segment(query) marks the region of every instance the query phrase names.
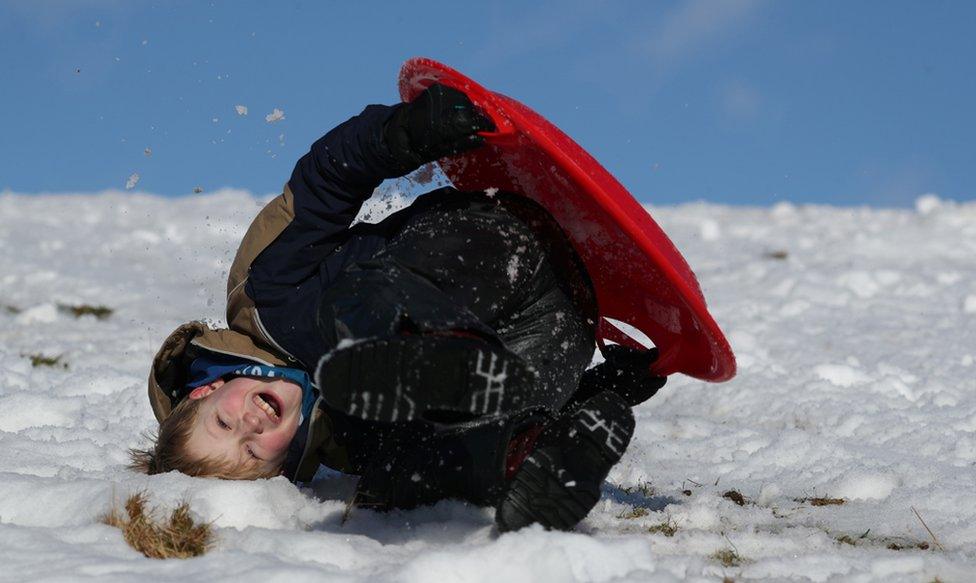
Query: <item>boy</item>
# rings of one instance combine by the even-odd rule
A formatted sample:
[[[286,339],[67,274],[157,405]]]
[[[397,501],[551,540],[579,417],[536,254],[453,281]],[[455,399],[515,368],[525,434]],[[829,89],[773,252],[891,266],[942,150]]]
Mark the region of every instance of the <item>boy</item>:
[[[257,215],[240,245],[228,278],[227,329],[210,329],[199,321],[182,325],[168,337],[152,362],[148,393],[161,428],[153,448],[134,452],[134,466],[148,474],[176,470],[192,475],[245,480],[282,474],[294,481],[309,481],[320,464],[360,476],[355,503],[379,509],[409,508],[450,497],[496,507],[496,523],[503,532],[537,522],[548,528],[571,529],[598,502],[600,485],[629,443],[635,425],[630,407],[652,396],[665,381],[646,372],[656,353],[612,347],[604,364],[585,372],[594,348],[595,301],[588,276],[565,236],[545,209],[514,193],[463,193],[448,187],[433,191],[379,223],[350,225],[360,208],[383,179],[405,175],[421,165],[484,143],[478,132],[494,128],[463,93],[435,83],[412,102],[389,107],[374,105],[327,133],[298,163],[284,191]]]

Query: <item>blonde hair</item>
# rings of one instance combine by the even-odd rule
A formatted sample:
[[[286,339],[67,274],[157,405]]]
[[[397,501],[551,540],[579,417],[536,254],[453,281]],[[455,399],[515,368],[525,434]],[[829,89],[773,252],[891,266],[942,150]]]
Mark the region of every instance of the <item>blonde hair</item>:
[[[130,469],[150,475],[175,471],[191,476],[202,477],[212,477],[233,480],[250,480],[273,477],[279,474],[279,469],[269,471],[243,464],[232,463],[207,457],[195,458],[189,455],[187,446],[194,427],[201,399],[184,398],[160,424],[157,434],[148,436],[154,443],[153,447],[145,449],[130,448]]]

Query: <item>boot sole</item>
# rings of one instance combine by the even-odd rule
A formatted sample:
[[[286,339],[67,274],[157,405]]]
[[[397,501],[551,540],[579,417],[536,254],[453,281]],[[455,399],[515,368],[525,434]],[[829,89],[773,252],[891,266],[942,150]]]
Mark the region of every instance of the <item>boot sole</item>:
[[[514,531],[537,522],[547,529],[569,530],[585,518],[600,499],[600,486],[612,467],[620,460],[633,434],[634,422],[632,413],[619,396],[603,393],[587,401],[574,414],[566,435],[561,438],[567,443],[553,443],[539,448],[527,457],[511,482],[508,490],[496,509],[496,522],[500,532]],[[570,466],[580,468],[581,459],[583,470],[572,473]]]
[[[507,493],[496,511],[496,522],[500,532],[514,531],[537,522],[547,529],[570,530],[584,518],[598,502],[600,495],[598,487],[580,487],[563,471],[559,470],[550,452],[539,450],[528,457],[513,480]]]
[[[408,421],[418,418],[434,421],[449,419],[462,420],[485,415],[496,415],[520,408],[534,386],[534,375],[530,367],[515,354],[474,339],[445,336],[406,336],[396,338],[364,341],[328,354],[319,361],[315,377],[324,400],[333,408],[360,419],[387,422]]]

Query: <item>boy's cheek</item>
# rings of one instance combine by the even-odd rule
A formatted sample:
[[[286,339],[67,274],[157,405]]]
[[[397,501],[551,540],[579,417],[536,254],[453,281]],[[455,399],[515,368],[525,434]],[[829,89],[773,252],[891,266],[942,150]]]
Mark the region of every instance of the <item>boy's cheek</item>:
[[[297,430],[297,427],[272,434],[266,434],[265,448],[267,448],[276,455],[286,450],[295,434]]]

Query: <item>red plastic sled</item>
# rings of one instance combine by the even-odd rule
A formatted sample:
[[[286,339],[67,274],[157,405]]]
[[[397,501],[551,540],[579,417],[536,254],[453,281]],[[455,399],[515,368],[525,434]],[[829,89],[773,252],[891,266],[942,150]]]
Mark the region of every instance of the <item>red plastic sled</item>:
[[[402,100],[409,101],[435,81],[461,90],[493,119],[498,131],[484,134],[488,145],[470,152],[440,160],[439,165],[459,190],[484,190],[492,188],[524,194],[544,206],[567,233],[584,262],[595,286],[599,312],[598,341],[603,345],[607,340],[639,348],[640,344],[606,319],[620,320],[646,334],[661,352],[651,371],[663,375],[680,372],[699,379],[718,382],[732,378],[736,371],[735,357],[725,337],[709,313],[697,279],[679,251],[647,212],[609,172],[563,132],[520,102],[488,90],[449,67],[430,59],[416,58],[403,63],[398,83]]]

